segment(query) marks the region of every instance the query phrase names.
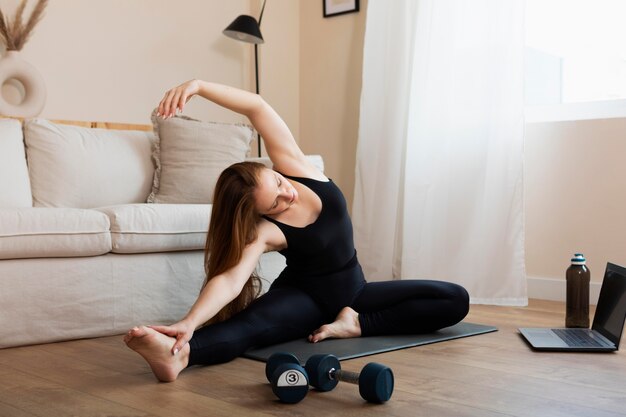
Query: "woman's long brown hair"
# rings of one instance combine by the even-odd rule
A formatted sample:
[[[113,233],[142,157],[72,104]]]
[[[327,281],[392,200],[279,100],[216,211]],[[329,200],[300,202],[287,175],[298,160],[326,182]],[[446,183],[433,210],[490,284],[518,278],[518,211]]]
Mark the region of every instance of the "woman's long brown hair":
[[[254,193],[261,170],[265,168],[263,164],[251,162],[243,162],[232,165],[222,172],[216,184],[208,234],[205,246],[204,262],[206,278],[202,288],[213,278],[238,264],[242,257],[245,247],[257,239],[257,225],[261,218],[255,206]],[[260,294],[261,286],[259,277],[253,272],[240,294],[205,324],[220,322],[229,318],[246,307]]]

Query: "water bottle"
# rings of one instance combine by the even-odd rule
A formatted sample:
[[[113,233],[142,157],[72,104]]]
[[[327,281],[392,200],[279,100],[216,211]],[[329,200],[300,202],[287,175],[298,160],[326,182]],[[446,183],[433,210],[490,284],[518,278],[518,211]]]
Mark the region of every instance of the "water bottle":
[[[589,298],[590,272],[586,265],[586,260],[583,254],[575,254],[571,260],[571,264],[566,271],[566,327],[585,328],[589,328]]]

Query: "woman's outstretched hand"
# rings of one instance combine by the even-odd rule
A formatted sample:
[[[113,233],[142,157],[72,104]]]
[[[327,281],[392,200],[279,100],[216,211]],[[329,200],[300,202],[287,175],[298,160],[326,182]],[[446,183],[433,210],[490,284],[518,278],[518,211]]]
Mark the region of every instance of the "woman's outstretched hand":
[[[192,337],[194,332],[194,328],[190,325],[183,321],[177,323],[169,326],[147,326],[159,332],[168,336],[176,338],[176,341],[171,350],[172,354],[177,354],[183,347]]]
[[[199,81],[194,79],[186,82],[167,91],[159,104],[157,111],[157,115],[165,119],[174,116],[178,111],[182,112],[185,104],[199,91]]]

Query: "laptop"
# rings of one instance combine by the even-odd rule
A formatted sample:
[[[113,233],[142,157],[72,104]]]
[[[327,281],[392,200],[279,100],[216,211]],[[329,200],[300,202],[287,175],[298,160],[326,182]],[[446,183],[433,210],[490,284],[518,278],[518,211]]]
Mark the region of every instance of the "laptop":
[[[626,318],[626,268],[608,262],[604,277],[591,329],[577,328],[560,328],[556,329],[540,328],[518,328],[521,334],[535,350],[592,352],[609,352],[618,350],[619,345]]]

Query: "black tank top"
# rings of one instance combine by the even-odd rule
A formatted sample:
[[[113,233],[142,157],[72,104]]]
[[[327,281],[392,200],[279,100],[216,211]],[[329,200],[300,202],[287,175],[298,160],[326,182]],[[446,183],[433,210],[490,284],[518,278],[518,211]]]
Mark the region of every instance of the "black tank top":
[[[286,259],[287,266],[285,272],[294,273],[300,277],[325,275],[345,269],[351,262],[356,262],[352,224],[347,210],[347,206],[344,196],[332,180],[327,181],[320,181],[308,178],[296,177],[284,175],[285,177],[298,182],[309,188],[318,195],[322,203],[322,209],[317,219],[305,227],[296,227],[285,224],[266,216],[265,218],[279,227],[286,239],[288,247],[280,252]]]

